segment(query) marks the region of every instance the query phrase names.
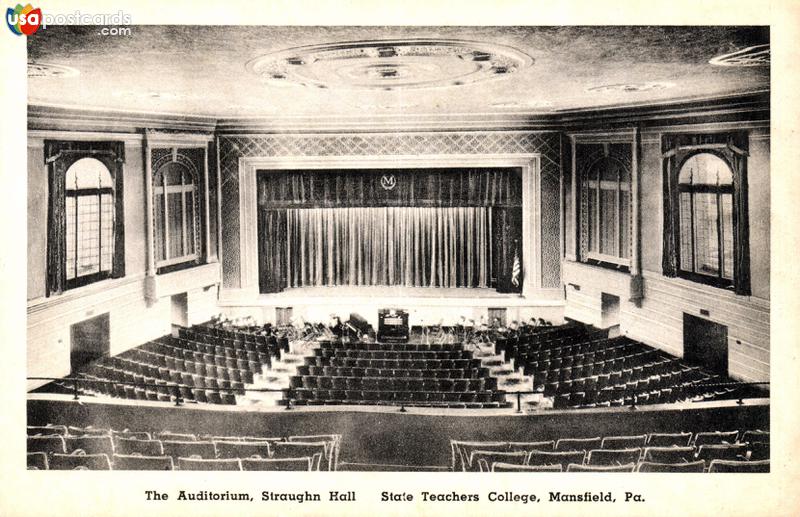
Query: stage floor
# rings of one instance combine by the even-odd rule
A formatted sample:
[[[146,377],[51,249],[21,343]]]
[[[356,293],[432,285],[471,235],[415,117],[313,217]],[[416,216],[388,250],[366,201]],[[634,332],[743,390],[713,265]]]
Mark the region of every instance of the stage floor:
[[[270,299],[283,298],[328,298],[335,297],[358,298],[446,298],[451,299],[455,298],[476,299],[518,299],[522,296],[518,293],[500,293],[491,288],[436,288],[393,286],[325,286],[323,287],[308,287],[290,288],[280,292],[262,296]]]

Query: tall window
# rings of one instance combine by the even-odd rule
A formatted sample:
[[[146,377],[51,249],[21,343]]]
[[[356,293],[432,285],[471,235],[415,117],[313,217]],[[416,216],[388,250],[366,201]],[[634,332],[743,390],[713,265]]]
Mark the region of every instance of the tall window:
[[[200,257],[199,244],[199,217],[196,173],[183,163],[172,161],[161,166],[154,175],[154,183],[155,253],[156,266],[160,268],[196,261]]]
[[[48,296],[105,279],[123,277],[125,270],[123,184],[124,142],[45,140],[45,157],[48,168],[47,290]]]
[[[680,221],[680,271],[687,276],[701,275],[721,285],[731,285],[733,280],[733,249],[734,245],[733,228],[733,175],[731,169],[723,159],[711,153],[698,153],[686,160],[681,168],[678,181]]]
[[[114,197],[112,176],[107,167],[96,158],[83,158],[76,161],[66,172],[65,187],[66,241],[66,279],[68,288],[87,284],[111,276],[114,242]]]
[[[581,193],[582,202],[581,227],[581,258],[621,266],[628,266],[630,262],[631,237],[630,233],[631,177],[630,168],[620,160],[612,156],[603,156],[595,161],[587,168],[582,176]]]
[[[748,222],[746,160],[747,154],[747,134],[743,132],[691,135],[665,135],[662,142],[664,162],[664,235],[663,268],[665,276],[678,276],[717,287],[734,289],[738,294],[750,294],[749,251],[749,226]]]

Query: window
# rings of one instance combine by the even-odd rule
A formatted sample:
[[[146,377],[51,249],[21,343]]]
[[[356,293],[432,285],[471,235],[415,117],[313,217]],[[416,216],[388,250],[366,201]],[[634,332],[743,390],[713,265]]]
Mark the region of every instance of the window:
[[[111,276],[114,239],[114,197],[111,173],[103,163],[94,158],[81,158],[66,171],[65,192],[66,230],[66,274],[67,288],[83,285]]]
[[[686,276],[702,275],[720,285],[732,285],[733,273],[733,177],[731,169],[723,159],[711,153],[697,153],[686,160],[680,170],[678,182],[680,221],[679,235],[680,233],[679,262],[680,272]]]
[[[199,202],[197,192],[197,174],[190,162],[183,161],[171,161],[160,166],[154,175],[154,184],[153,193],[154,199],[155,259],[158,269],[197,261],[200,256],[200,227]]]
[[[47,288],[48,296],[106,279],[124,277],[124,235],[123,178],[124,142],[56,141],[46,140],[45,154],[49,177],[48,189]]]
[[[722,288],[733,289],[739,294],[749,294],[749,236],[747,206],[746,175],[747,135],[742,133],[697,135],[667,135],[663,141],[665,182],[663,267],[665,276],[676,276]]]
[[[630,263],[631,241],[631,174],[629,165],[615,155],[606,154],[590,162],[581,175],[580,256],[582,261],[592,261],[617,267],[627,267]]]

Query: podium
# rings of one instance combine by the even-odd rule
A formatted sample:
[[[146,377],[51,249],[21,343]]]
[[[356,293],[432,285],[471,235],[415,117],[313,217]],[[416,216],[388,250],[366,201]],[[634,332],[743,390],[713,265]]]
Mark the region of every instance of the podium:
[[[407,342],[409,338],[408,311],[401,309],[390,309],[379,309],[378,314],[378,325],[377,340],[381,342],[392,342],[394,343]]]

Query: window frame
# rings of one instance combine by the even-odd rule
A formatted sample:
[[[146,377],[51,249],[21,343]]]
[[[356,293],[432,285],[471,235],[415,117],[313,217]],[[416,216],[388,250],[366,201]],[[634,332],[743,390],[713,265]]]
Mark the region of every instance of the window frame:
[[[611,143],[603,143],[603,150],[588,157],[579,171],[577,195],[580,199],[574,200],[580,208],[580,216],[577,222],[577,243],[578,259],[582,262],[623,271],[629,271],[632,263],[633,247],[633,226],[632,221],[633,201],[633,175],[632,164],[621,153],[613,151],[609,148]],[[600,238],[602,222],[600,195],[603,190],[615,193],[614,211],[615,255],[600,252]],[[617,163],[619,168],[627,170],[627,180],[623,179],[622,174],[617,174],[616,180],[601,180],[601,161],[612,161]],[[620,256],[623,249],[623,223],[622,204],[623,195],[628,195],[628,258]],[[597,251],[590,250],[588,233],[591,226],[593,235],[592,240],[597,244]],[[603,183],[615,184],[616,188],[603,188]],[[589,211],[589,196],[593,197]]]
[[[749,230],[747,176],[748,136],[746,131],[734,131],[687,134],[662,134],[662,147],[664,231],[662,257],[663,276],[681,278],[697,283],[734,292],[739,295],[750,295]],[[732,186],[723,190],[731,190],[732,202],[732,226],[733,248],[731,252],[733,263],[733,280],[722,278],[724,265],[720,260],[718,277],[681,269],[681,221],[680,194],[684,191],[679,180],[680,173],[686,162],[694,156],[705,153],[712,154],[723,160],[732,173]],[[705,185],[693,188],[692,192],[705,191],[716,193],[723,189],[716,186]],[[724,239],[721,218],[718,216],[718,239]],[[717,195],[718,214],[722,211],[721,198]],[[725,253],[720,245],[719,253]]]
[[[102,198],[103,194],[111,194],[112,206],[115,202],[115,198],[112,173],[101,161],[97,160],[105,167],[112,182],[112,187],[106,187],[71,189],[66,185],[64,190],[65,200],[70,197],[74,198],[75,210],[75,276],[71,278],[66,277],[65,289],[72,289],[100,281],[111,277],[113,269],[113,250],[111,267],[107,270],[102,269],[102,258],[103,234],[102,217],[103,209]],[[78,237],[79,233],[78,216],[78,198],[97,196],[98,204],[98,264],[99,272],[88,275],[78,275],[79,242]],[[85,157],[75,161],[65,170],[66,175],[80,160],[93,157]],[[115,229],[112,223],[112,243],[115,239],[114,237]],[[65,252],[65,268],[67,268],[66,261],[68,257]],[[67,227],[65,238],[70,234]],[[65,213],[68,225],[69,216]]]
[[[112,278],[120,278],[125,276],[125,241],[123,179],[123,169],[125,158],[124,141],[85,141],[45,140],[44,145],[45,163],[48,169],[48,213],[46,291],[45,296],[60,295],[64,292]],[[67,172],[75,163],[84,158],[94,158],[101,162],[110,173],[114,221],[112,229],[113,242],[112,263],[110,272],[100,272],[91,275],[77,276],[70,280],[66,278],[66,267],[67,255],[66,251],[67,227],[66,200],[67,196],[66,181]]]
[[[729,279],[723,277],[725,264],[724,259],[724,237],[722,217],[722,194],[730,194],[732,203],[735,191],[733,181],[728,185],[709,185],[705,184],[697,185],[688,184],[680,182],[680,174],[687,162],[695,156],[707,154],[717,157],[729,168],[732,178],[734,173],[733,168],[725,156],[711,149],[700,149],[686,154],[677,166],[678,180],[676,185],[678,200],[677,209],[680,217],[682,210],[680,203],[680,196],[684,193],[690,194],[691,207],[690,212],[691,222],[692,272],[682,268],[682,237],[680,225],[676,228],[678,233],[676,251],[677,275],[688,280],[727,289],[733,289],[735,278],[735,251],[738,245],[736,227],[736,211],[732,209],[732,226],[731,230],[733,238],[731,256],[734,263],[733,268],[733,278]],[[714,194],[716,202],[717,221],[716,222],[718,247],[718,276],[697,272],[697,262],[695,246],[696,238],[694,205],[695,201],[695,194]]]
[[[155,209],[159,203],[159,195],[163,211],[163,215],[161,232],[162,242],[154,242],[154,249],[161,249],[165,258],[154,261],[157,269],[165,268],[199,260],[202,254],[200,237],[201,233],[200,209],[198,197],[198,190],[199,176],[194,168],[186,165],[183,161],[172,160],[160,165],[153,174],[153,205]],[[169,203],[168,198],[170,194],[180,194],[182,219],[181,230],[184,251],[193,251],[179,256],[169,257],[170,241],[169,222]],[[173,163],[179,164],[183,169],[181,175],[181,185],[166,185],[166,168]],[[193,213],[191,224],[187,218],[187,204],[186,197],[191,192]],[[192,239],[193,243],[189,246],[187,235],[189,224],[193,227]],[[154,241],[158,237],[157,219],[153,218],[156,229],[154,233]],[[189,185],[185,181],[187,175],[193,180]]]
[[[152,224],[152,257],[155,274],[165,274],[201,265],[205,259],[205,230],[204,221],[206,208],[201,201],[201,197],[205,191],[205,179],[198,167],[204,164],[197,164],[176,146],[150,146],[151,171],[151,193],[152,210],[150,215]],[[186,214],[186,197],[188,192],[192,192],[193,226],[194,231],[193,238],[194,244],[192,252],[179,256],[158,260],[156,251],[159,247],[166,258],[169,247],[168,225],[169,209],[168,194],[181,193],[182,221],[182,233],[186,238],[189,223]],[[177,164],[182,167],[181,185],[165,185],[165,174],[170,164]],[[159,204],[159,195],[162,204],[163,216],[160,241],[156,211]],[[155,160],[152,152],[156,150],[169,151]],[[184,179],[186,174],[194,181],[190,188]]]

